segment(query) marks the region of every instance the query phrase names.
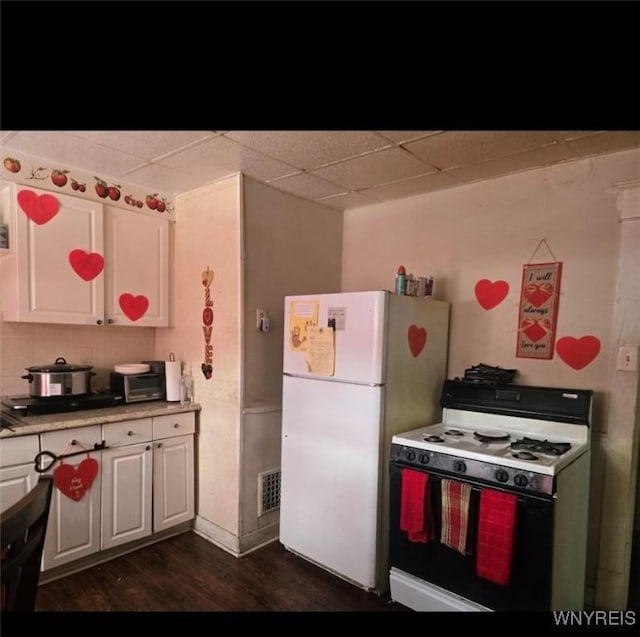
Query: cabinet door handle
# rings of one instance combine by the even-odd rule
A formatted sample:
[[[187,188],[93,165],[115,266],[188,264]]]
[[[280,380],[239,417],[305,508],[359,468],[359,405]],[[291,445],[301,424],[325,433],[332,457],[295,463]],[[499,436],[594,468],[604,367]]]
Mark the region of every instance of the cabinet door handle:
[[[131,436],[135,433],[131,430],[130,429],[127,433],[127,436]]]
[[[115,322],[114,319],[110,318],[107,321],[108,324],[113,324]]]
[[[162,443],[160,441],[157,445],[158,448],[161,448],[162,447]]]
[[[179,423],[174,423],[173,427],[175,428],[179,428]]]
[[[146,451],[147,449],[147,451],[151,449],[151,446],[149,445],[147,445],[145,449]]]
[[[98,325],[102,325],[103,323],[104,322],[100,319],[98,319],[97,322]]]

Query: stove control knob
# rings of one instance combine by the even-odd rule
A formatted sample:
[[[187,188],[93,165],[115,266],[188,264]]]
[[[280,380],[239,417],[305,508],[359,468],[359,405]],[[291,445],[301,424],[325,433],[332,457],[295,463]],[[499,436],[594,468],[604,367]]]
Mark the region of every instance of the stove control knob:
[[[495,476],[496,480],[503,483],[507,482],[509,478],[509,475],[507,471],[500,469],[496,471]]]
[[[526,475],[522,474],[519,474],[515,475],[514,480],[515,484],[520,487],[526,487],[529,482],[529,481]]]
[[[405,453],[405,457],[408,461],[412,461],[415,460],[416,455],[414,450],[407,450]]]
[[[453,466],[454,471],[458,472],[459,473],[465,473],[466,471],[466,464],[462,461],[454,461]]]
[[[419,462],[424,465],[424,464],[428,464],[430,461],[430,456],[427,454],[420,454],[419,457]]]

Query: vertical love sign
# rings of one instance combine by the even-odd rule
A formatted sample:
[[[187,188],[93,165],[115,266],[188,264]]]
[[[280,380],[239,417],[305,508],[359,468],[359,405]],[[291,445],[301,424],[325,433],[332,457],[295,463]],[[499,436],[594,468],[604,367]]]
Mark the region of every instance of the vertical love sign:
[[[516,357],[543,359],[549,359],[553,358],[562,265],[561,261],[550,263],[528,264],[523,266],[522,284],[518,318],[518,337],[516,352]]]

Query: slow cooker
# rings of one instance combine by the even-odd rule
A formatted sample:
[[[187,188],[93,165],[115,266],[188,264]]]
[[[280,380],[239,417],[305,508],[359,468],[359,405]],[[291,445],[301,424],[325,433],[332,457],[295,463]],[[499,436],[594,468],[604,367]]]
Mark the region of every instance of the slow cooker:
[[[90,382],[95,373],[91,371],[94,366],[69,364],[63,357],[58,357],[53,364],[48,365],[27,367],[28,374],[20,377],[29,381],[30,397],[45,398],[63,396],[81,396],[90,392]]]

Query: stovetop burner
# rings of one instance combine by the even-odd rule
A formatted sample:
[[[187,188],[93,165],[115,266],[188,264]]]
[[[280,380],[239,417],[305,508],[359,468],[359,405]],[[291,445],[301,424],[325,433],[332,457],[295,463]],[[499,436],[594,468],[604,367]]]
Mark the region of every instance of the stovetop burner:
[[[483,431],[482,433],[478,431],[474,431],[474,437],[481,442],[489,443],[496,442],[504,442],[510,440],[510,436],[507,432],[487,431]]]
[[[538,460],[538,456],[528,451],[518,451],[514,453],[513,452],[512,456],[519,459],[533,461]]]
[[[571,444],[567,442],[550,442],[547,440],[540,440],[524,437],[522,439],[512,442],[510,446],[513,449],[522,450],[555,456],[559,456],[565,453],[571,448]]]
[[[444,434],[450,436],[461,437],[465,435],[465,433],[464,432],[457,429],[448,429],[444,431]]]
[[[441,436],[433,434],[424,437],[424,440],[428,442],[433,442],[440,443],[444,442],[444,440]]]

